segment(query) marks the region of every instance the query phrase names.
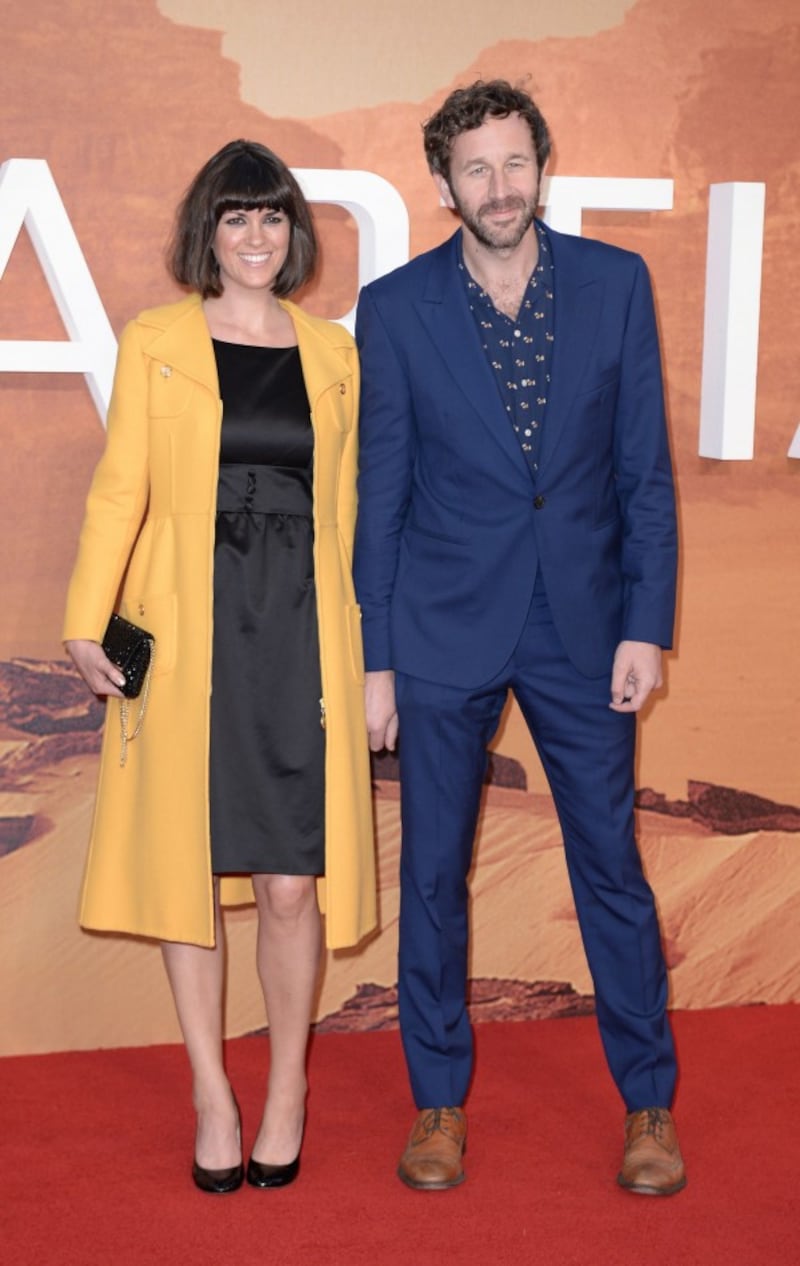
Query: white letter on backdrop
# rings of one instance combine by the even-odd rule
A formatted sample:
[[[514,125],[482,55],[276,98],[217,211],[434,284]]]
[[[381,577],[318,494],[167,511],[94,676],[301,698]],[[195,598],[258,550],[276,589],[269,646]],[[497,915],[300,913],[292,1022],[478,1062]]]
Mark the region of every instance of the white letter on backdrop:
[[[407,262],[409,257],[409,220],[406,206],[399,193],[391,183],[374,173],[354,170],[320,169],[296,169],[292,170],[309,202],[336,204],[346,208],[356,221],[359,234],[358,267],[358,288]],[[355,321],[355,306],[339,319],[352,333]]]
[[[673,209],[673,183],[672,179],[581,177],[553,176],[542,180],[541,204],[544,209],[543,220],[556,230],[578,236],[582,233],[582,209],[609,210],[656,211]]]
[[[11,159],[0,166],[0,279],[24,222],[67,331],[70,340],[0,340],[0,372],[83,372],[100,417],[104,424],[110,397],[117,350],[116,340],[47,162],[40,159]]]
[[[706,297],[701,392],[699,456],[726,460],[753,459],[754,449],[756,386],[765,193],[764,183],[738,182],[710,186],[706,279]]]

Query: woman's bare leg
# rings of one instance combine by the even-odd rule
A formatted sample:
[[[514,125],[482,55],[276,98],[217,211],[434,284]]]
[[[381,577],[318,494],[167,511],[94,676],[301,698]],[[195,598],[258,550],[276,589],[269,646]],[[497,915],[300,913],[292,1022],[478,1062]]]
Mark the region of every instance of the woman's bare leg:
[[[267,1101],[261,1125],[253,1147],[253,1158],[263,1164],[280,1165],[291,1163],[299,1153],[305,1113],[306,1082],[306,1056],[310,1022],[320,963],[321,927],[316,894],[316,881],[312,876],[253,875],[259,919],[257,947],[257,964],[267,1010],[270,1040],[270,1066]]]
[[[163,956],[192,1070],[193,1082],[193,1100],[197,1114],[195,1159],[202,1168],[224,1169],[238,1165],[241,1160],[241,1150],[238,1111],[223,1064],[222,1031],[222,1005],[225,956],[222,932],[218,885],[215,880],[215,909],[216,943],[213,949],[188,944],[162,942]]]

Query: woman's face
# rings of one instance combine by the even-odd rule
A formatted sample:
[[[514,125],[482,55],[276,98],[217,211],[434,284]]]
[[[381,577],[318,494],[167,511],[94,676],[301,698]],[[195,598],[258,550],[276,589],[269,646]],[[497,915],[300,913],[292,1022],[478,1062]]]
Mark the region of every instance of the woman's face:
[[[271,289],[277,276],[287,257],[291,235],[291,225],[285,213],[264,208],[253,210],[233,210],[224,213],[219,220],[212,244],[224,288],[237,287],[247,290]]]

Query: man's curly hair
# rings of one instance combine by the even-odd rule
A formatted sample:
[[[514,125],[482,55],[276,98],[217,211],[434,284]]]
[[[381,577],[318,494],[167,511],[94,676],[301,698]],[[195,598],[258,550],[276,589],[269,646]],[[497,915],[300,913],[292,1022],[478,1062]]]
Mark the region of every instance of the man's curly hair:
[[[518,113],[529,125],[540,173],[551,151],[550,137],[546,121],[532,99],[523,89],[513,87],[507,80],[497,79],[488,81],[479,80],[467,87],[454,90],[439,109],[423,124],[424,149],[430,170],[449,180],[450,161],[453,143],[461,133],[479,128],[489,118],[504,118]]]

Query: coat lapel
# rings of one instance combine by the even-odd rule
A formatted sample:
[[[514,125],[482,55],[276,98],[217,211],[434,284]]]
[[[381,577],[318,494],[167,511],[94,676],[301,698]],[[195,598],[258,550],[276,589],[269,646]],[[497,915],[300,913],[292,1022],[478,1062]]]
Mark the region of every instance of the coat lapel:
[[[295,304],[281,300],[281,305],[292,317],[299,348],[304,379],[311,409],[312,415],[322,394],[330,388],[347,382],[349,391],[352,374],[351,365],[341,353],[335,342],[335,331],[332,339],[323,335],[318,324],[311,319]],[[342,346],[347,346],[343,335]]]
[[[170,313],[170,319],[156,334],[146,349],[148,354],[168,367],[176,369],[205,387],[219,398],[218,376],[211,338],[203,311],[201,297],[195,294],[186,299],[183,303],[163,310]]]
[[[148,355],[198,382],[219,398],[218,376],[211,338],[199,295],[192,295],[181,304],[165,309],[165,323],[159,328],[160,309],[153,314],[154,336],[146,348]],[[319,326],[292,302],[280,301],[292,319],[298,343],[306,386],[312,411],[322,393],[330,387],[352,377],[352,369],[333,341],[320,335]]]
[[[555,304],[554,337],[550,392],[544,422],[539,459],[540,477],[557,446],[573,403],[583,388],[586,371],[598,334],[604,287],[603,281],[593,277],[578,263],[579,257],[570,238],[548,229],[554,264]]]
[[[458,266],[458,232],[434,254],[424,296],[415,304],[433,345],[452,374],[454,386],[464,396],[469,407],[475,411],[492,436],[518,471],[529,477],[523,454],[506,413],[471,314]]]

